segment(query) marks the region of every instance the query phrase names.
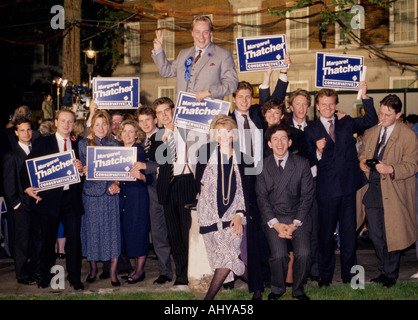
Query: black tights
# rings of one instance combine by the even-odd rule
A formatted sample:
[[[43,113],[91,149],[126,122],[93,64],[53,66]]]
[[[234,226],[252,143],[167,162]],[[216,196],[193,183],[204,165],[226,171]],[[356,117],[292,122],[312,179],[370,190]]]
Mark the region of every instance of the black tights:
[[[204,300],[213,300],[216,295],[220,289],[223,283],[231,270],[227,268],[220,268],[216,269],[209,288]],[[248,282],[248,276],[247,269],[245,266],[245,270],[244,273],[241,277],[244,281]]]

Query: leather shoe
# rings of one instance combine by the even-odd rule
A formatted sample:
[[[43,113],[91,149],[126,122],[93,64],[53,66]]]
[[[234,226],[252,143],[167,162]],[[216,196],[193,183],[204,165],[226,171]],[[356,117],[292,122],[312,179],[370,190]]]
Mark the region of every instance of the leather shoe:
[[[51,279],[52,278],[48,278],[46,279],[44,278],[40,280],[38,284],[38,288],[45,288],[49,287]]]
[[[109,271],[104,271],[99,275],[99,279],[103,280],[106,279],[110,278],[110,275]]]
[[[276,300],[280,299],[280,297],[284,294],[276,294],[272,292],[268,295],[268,300]]]
[[[297,296],[293,296],[293,298],[303,301],[307,301],[311,299],[307,296],[307,295],[303,293],[303,294]]]
[[[182,281],[176,280],[173,285],[175,286],[182,285],[188,285],[188,281]]]
[[[93,277],[92,278],[90,273],[89,273],[86,279],[86,282],[91,283],[95,282],[96,278],[96,275]]]
[[[376,283],[383,283],[387,278],[384,274],[380,274],[378,277],[374,278],[373,278],[369,281]]]
[[[143,272],[139,277],[135,279],[135,278],[132,277],[134,276],[129,276],[127,280],[128,285],[129,284],[133,284],[143,281],[145,278],[145,272]]]
[[[327,278],[321,278],[318,283],[319,287],[324,287],[322,286],[329,287],[332,282],[332,280]]]
[[[74,290],[84,290],[84,286],[82,282],[78,281],[73,281],[75,282],[70,282],[70,286],[73,287]]]
[[[234,289],[234,285],[235,281],[230,281],[232,282],[225,283],[222,285],[225,290],[230,290]]]
[[[20,279],[16,281],[20,284],[31,285],[33,285],[37,283],[37,281],[36,280],[30,277],[31,278],[24,279]]]
[[[383,282],[382,284],[384,288],[389,288],[395,285],[396,283],[396,279],[387,277],[386,278]]]
[[[115,281],[111,281],[111,285],[115,287],[120,287],[120,282],[118,279]]]
[[[173,281],[172,280],[172,279],[165,275],[161,275],[152,283],[155,284],[163,284],[169,282]]]

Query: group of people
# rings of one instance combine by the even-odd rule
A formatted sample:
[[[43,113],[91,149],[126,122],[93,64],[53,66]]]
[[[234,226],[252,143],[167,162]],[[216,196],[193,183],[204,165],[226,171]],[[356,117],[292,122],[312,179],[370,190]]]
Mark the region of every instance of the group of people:
[[[240,277],[247,283],[254,300],[261,299],[265,286],[270,286],[269,300],[278,300],[291,284],[293,298],[308,301],[304,288],[308,275],[322,287],[330,286],[334,275],[335,262],[334,233],[338,225],[340,241],[342,282],[349,283],[354,274],[350,270],[356,263],[356,230],[367,220],[367,226],[376,251],[380,276],[371,280],[389,288],[395,284],[398,276],[400,252],[416,241],[415,175],[417,171],[418,138],[415,133],[400,121],[402,103],[396,95],[389,95],[380,102],[380,114],[376,114],[372,98],[368,97],[366,82],[360,82],[365,116],[354,118],[337,112],[338,95],[333,89],[322,89],[315,95],[314,103],[319,114],[318,120],[307,122],[307,113],[312,101],[308,91],[300,89],[290,93],[287,103],[292,113],[286,112],[287,69],[282,69],[273,94],[269,86],[272,69],[265,71],[258,104],[253,104],[253,86],[244,80],[239,83],[231,53],[211,43],[213,24],[207,16],[198,16],[193,20],[191,32],[196,46],[181,51],[176,59],[170,63],[164,55],[163,36],[157,30],[152,55],[162,77],[177,77],[177,90],[193,93],[199,101],[206,98],[221,99],[231,94],[235,107],[228,115],[218,115],[212,120],[208,134],[175,126],[173,120],[175,107],[173,101],[165,97],[158,98],[149,106],[140,106],[131,120],[115,113],[112,117],[92,103],[83,140],[71,139],[76,116],[70,111],[62,108],[55,116],[56,134],[35,140],[32,144],[30,122],[16,121],[14,129],[19,145],[5,157],[6,197],[18,220],[20,210],[27,210],[40,225],[36,250],[28,250],[29,241],[20,241],[21,251],[26,251],[26,259],[15,260],[18,282],[31,283],[33,273],[18,270],[37,270],[41,275],[40,287],[47,287],[52,276],[50,270],[55,261],[53,251],[59,224],[63,223],[66,236],[67,271],[70,284],[76,289],[85,288],[80,278],[82,256],[90,262],[90,273],[85,281],[94,282],[98,271],[97,261],[107,261],[112,285],[118,287],[117,266],[124,255],[135,259],[135,268],[125,277],[129,284],[137,283],[145,278],[144,266],[148,250],[148,235],[150,231],[161,275],[153,283],[169,283],[173,278],[170,253],[175,265],[175,285],[188,285],[189,232],[191,221],[190,209],[195,203],[200,228],[213,276],[205,299],[213,299],[222,287],[233,288],[235,278]],[[27,156],[31,158],[74,149],[76,156],[74,164],[82,177],[82,183],[39,192],[31,186],[23,163]],[[137,148],[137,161],[129,173],[136,181],[99,181],[83,180],[86,173],[86,151],[88,146],[120,146]],[[364,130],[364,135],[358,153],[353,135]],[[27,266],[28,257],[38,253],[38,267]],[[32,220],[25,223],[27,238]],[[290,65],[290,57],[286,55],[286,63]]]

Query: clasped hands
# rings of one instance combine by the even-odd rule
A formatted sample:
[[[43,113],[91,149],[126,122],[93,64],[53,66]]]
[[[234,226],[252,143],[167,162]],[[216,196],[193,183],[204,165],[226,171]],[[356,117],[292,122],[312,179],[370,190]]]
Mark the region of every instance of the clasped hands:
[[[294,225],[292,224],[285,224],[277,222],[273,227],[278,233],[278,237],[286,239],[292,239],[292,235],[293,233],[296,229]]]

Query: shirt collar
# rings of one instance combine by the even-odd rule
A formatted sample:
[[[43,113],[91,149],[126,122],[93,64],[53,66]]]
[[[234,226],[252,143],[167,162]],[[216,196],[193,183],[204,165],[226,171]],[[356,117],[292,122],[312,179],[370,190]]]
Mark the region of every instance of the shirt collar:
[[[30,150],[29,148],[30,144],[29,146],[21,142],[19,140],[18,142],[19,146],[21,147],[26,154],[27,156],[30,152]]]
[[[292,119],[293,123],[295,128],[298,128],[299,129],[298,125],[301,125],[302,127],[303,130],[307,125],[306,119],[304,122],[300,123],[296,122],[293,117]]]
[[[289,155],[289,150],[288,150],[285,156],[281,159],[280,159],[274,155],[274,152],[273,154],[275,159],[276,164],[278,164],[279,159],[280,160],[283,160],[282,165],[283,169],[284,168],[288,159]]]

